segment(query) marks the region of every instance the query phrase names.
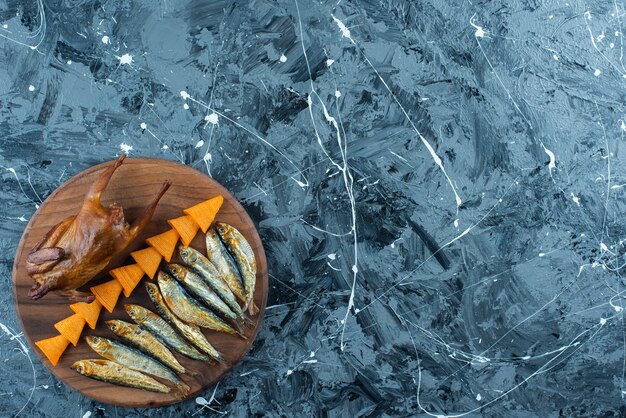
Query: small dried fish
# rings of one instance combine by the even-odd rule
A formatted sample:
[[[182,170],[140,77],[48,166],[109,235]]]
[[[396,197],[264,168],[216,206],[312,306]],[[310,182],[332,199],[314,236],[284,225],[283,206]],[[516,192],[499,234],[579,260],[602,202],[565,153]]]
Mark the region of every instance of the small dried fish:
[[[205,281],[196,273],[179,264],[172,263],[166,266],[167,271],[194,296],[210,308],[228,318],[236,320],[237,316],[219,297]]]
[[[243,302],[246,301],[243,284],[243,280],[240,275],[237,266],[225,247],[223,243],[214,229],[210,228],[206,234],[207,258],[216,268],[222,278],[236,297]]]
[[[127,312],[136,323],[145,329],[151,332],[172,349],[186,356],[196,360],[209,361],[210,358],[197,350],[176,333],[176,332],[162,317],[139,305],[127,304],[125,308]]]
[[[243,281],[244,289],[244,293],[246,301],[243,310],[248,309],[249,314],[254,314],[254,304],[253,300],[256,280],[256,261],[252,248],[240,231],[230,225],[223,223],[217,223],[216,228],[217,232],[235,261],[239,269]]]
[[[199,304],[182,288],[179,283],[166,273],[160,271],[158,275],[158,284],[165,302],[175,315],[184,321],[202,327],[217,331],[238,335],[245,339],[245,336],[240,334],[228,324],[212,312]]]
[[[218,271],[212,263],[198,251],[190,247],[184,247],[180,246],[179,251],[183,261],[200,275],[205,281],[231,309],[239,317],[243,319],[245,316],[243,311],[237,302],[233,293],[224,281],[222,280]]]
[[[105,322],[113,333],[119,337],[124,341],[136,347],[145,353],[155,358],[178,373],[182,374],[186,372],[184,366],[180,364],[169,349],[151,333],[143,329],[137,325],[120,320],[110,320]]]
[[[166,304],[157,285],[146,282],[146,288],[147,292],[154,305],[156,310],[165,320],[169,322],[190,342],[202,351],[214,358],[223,364],[224,360],[220,353],[213,347],[203,334],[198,326],[186,323],[175,316]]]
[[[167,386],[144,374],[119,364],[113,361],[98,359],[91,359],[87,360],[81,360],[72,364],[70,368],[82,375],[102,381],[156,392],[169,393],[171,389]]]
[[[86,340],[89,346],[97,353],[107,359],[118,363],[129,368],[156,376],[166,380],[174,384],[181,393],[187,394],[191,388],[183,382],[168,368],[154,359],[136,350],[118,342],[107,338],[95,336],[87,336]]]

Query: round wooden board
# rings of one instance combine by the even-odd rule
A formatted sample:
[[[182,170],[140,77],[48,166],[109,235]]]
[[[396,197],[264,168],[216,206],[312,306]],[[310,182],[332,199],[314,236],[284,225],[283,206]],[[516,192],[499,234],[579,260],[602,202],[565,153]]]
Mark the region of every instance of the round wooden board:
[[[175,353],[180,362],[188,369],[196,372],[197,376],[183,375],[182,379],[192,388],[186,399],[195,396],[214,384],[240,360],[252,344],[260,328],[267,301],[268,279],[266,259],[260,238],[252,221],[237,200],[222,186],[204,174],[187,166],[165,160],[136,158],[127,158],[114,174],[101,200],[104,206],[115,201],[122,205],[127,221],[132,222],[144,209],[153,198],[165,180],[170,180],[172,185],[160,202],[151,222],[127,252],[146,246],[144,239],[170,229],[166,220],[184,215],[182,210],[214,196],[223,195],[224,201],[216,220],[231,224],[242,232],[253,248],[257,264],[255,302],[261,311],[253,318],[253,325],[245,329],[247,339],[205,330],[206,337],[224,356],[226,364],[210,364],[192,360]],[[52,373],[72,388],[97,401],[128,407],[157,407],[182,401],[173,394],[162,394],[114,385],[87,378],[70,369],[71,364],[79,359],[100,358],[84,341],[85,335],[101,335],[115,338],[103,321],[117,318],[133,322],[124,310],[124,303],[135,303],[155,311],[142,282],[148,279],[146,275],[128,299],[122,293],[112,314],[103,308],[96,329],[92,330],[86,325],[76,348],[70,344],[57,365],[53,366],[35,345],[36,341],[58,335],[55,323],[73,314],[69,306],[72,302],[52,292],[35,302],[26,296],[34,282],[25,272],[25,259],[28,252],[50,228],[65,218],[78,212],[88,188],[103,170],[113,162],[107,162],[88,169],[71,178],[51,194],[32,217],[23,234],[16,253],[13,269],[13,290],[17,313],[26,339],[31,348]],[[191,245],[202,252],[206,251],[203,232],[199,231]],[[111,279],[104,271],[83,289]],[[129,258],[119,265],[134,262]],[[172,261],[181,261],[173,257]]]

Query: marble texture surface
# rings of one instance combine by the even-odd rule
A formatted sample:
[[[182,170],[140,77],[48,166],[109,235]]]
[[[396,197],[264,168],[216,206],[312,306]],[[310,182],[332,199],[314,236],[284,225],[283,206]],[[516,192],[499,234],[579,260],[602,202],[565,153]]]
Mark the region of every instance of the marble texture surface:
[[[497,417],[624,416],[626,329],[624,325],[626,208],[625,137],[624,2],[542,1],[301,1],[158,1],[0,0],[0,276],[4,291],[0,293],[0,416],[237,416],[474,416]],[[127,410],[93,402],[58,382],[23,343],[11,295],[11,266],[20,235],[39,204],[69,177],[94,164],[113,159],[123,151],[134,157],[157,157],[181,162],[207,173],[228,188],[242,202],[259,228],[270,266],[270,298],[265,323],[250,353],[221,383],[198,398],[158,410]]]

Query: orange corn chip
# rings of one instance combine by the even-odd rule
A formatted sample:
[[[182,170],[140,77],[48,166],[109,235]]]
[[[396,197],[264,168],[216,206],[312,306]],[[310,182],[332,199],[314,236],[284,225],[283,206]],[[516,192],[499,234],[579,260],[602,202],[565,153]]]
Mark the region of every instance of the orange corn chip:
[[[178,233],[180,235],[181,241],[185,247],[188,247],[191,242],[195,236],[200,226],[195,222],[191,216],[186,215],[177,218],[168,220],[169,225],[175,229]]]
[[[54,326],[59,332],[63,336],[68,340],[75,346],[77,345],[79,339],[83,329],[86,322],[82,316],[78,314],[75,314],[54,324]]]
[[[146,242],[160,253],[167,262],[170,262],[173,254],[174,253],[179,236],[177,231],[175,229],[171,229],[166,232],[146,239]]]
[[[125,297],[129,297],[133,290],[137,285],[143,276],[144,272],[138,264],[134,264],[120,267],[110,271],[110,274],[122,285]]]
[[[56,366],[59,359],[69,344],[70,342],[67,338],[62,335],[57,336],[53,337],[35,342],[35,343],[53,365]]]
[[[162,258],[161,254],[155,249],[150,247],[137,251],[131,253],[131,256],[146,274],[152,279],[157,271]]]
[[[212,223],[223,202],[223,196],[218,196],[204,201],[190,208],[184,209],[184,213],[192,217],[194,221],[198,224],[205,234]]]
[[[96,299],[90,303],[80,302],[70,305],[70,307],[74,312],[82,317],[87,323],[91,329],[95,329],[100,312],[102,308],[102,304]]]
[[[90,289],[100,303],[111,313],[112,313],[115,307],[117,301],[122,290],[122,285],[116,280],[112,280],[90,288]]]

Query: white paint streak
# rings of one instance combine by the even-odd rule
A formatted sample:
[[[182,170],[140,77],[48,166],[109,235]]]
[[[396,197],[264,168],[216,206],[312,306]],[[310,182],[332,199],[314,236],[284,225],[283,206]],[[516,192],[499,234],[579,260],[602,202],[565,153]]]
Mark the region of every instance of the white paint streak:
[[[475,24],[474,21],[476,14],[474,14],[470,19],[469,24],[476,29],[475,34],[474,32],[475,37],[479,38],[483,38],[485,36],[485,32],[483,28],[482,27]]]
[[[21,337],[4,324],[0,322],[0,329],[8,336],[11,341],[16,340],[20,347],[19,350],[28,360],[30,364],[32,372],[33,378],[33,382],[30,393],[28,398],[24,404],[18,412],[13,416],[14,418],[20,415],[21,413],[31,401],[34,391],[37,386],[37,379],[34,364],[29,354],[29,350],[23,341]]]
[[[116,56],[121,66],[122,65],[131,65],[133,62],[133,56],[127,53],[126,53],[121,56]]]
[[[125,153],[128,154],[134,149],[133,146],[129,145],[125,143],[121,143],[119,146],[120,150]]]
[[[555,161],[556,163],[556,158],[554,153],[550,150],[541,142],[541,144],[543,148],[545,153],[548,155],[549,159],[549,166],[548,164],[550,175],[552,175],[552,170],[556,168]]]
[[[283,54],[282,53],[279,59],[279,61],[283,63],[287,61],[287,57]]]
[[[287,160],[297,171],[297,172],[305,181],[305,183],[293,177],[289,177],[293,180],[302,188],[308,187],[308,180],[301,169],[279,149],[255,132],[229,117],[224,114],[217,111],[203,102],[192,97],[185,91],[181,91],[180,94],[184,99],[188,99],[193,102],[216,114],[218,116],[232,123],[236,126],[244,130],[261,141],[263,143]],[[230,159],[225,153],[223,154]]]
[[[330,262],[327,262],[327,265],[332,269],[336,271],[342,271],[342,270],[331,265]]]
[[[210,115],[205,116],[205,121],[214,125],[218,124],[219,118],[217,114],[213,112],[214,113],[208,114]]]
[[[109,36],[105,35],[101,38],[101,42],[104,44],[110,44],[110,40]]]
[[[0,33],[0,37],[8,40],[20,45],[27,47],[31,50],[37,50],[38,46],[42,43],[45,38],[47,25],[45,11],[44,7],[43,0],[37,0],[37,6],[39,18],[39,26],[30,34],[25,37],[31,39],[37,39],[37,44],[31,44],[19,41],[19,40],[6,35]],[[2,25],[3,29],[8,29],[8,25],[6,23]],[[19,12],[15,14],[19,17]],[[82,34],[79,35],[83,36]]]
[[[342,34],[342,37],[348,38],[354,45],[355,43],[353,39],[352,39],[350,31],[344,23],[333,15],[332,13],[331,16],[339,28]]]
[[[33,85],[29,85],[28,90],[31,92],[35,91],[35,87]]]
[[[358,50],[366,62],[381,81],[395,102],[399,107],[410,124],[420,139],[431,155],[432,158],[435,163],[440,169],[444,175],[454,194],[458,213],[459,207],[462,203],[462,200],[458,194],[455,187],[443,166],[442,161],[430,144],[417,128],[402,105],[394,94],[386,82],[375,68],[369,59],[360,48]],[[356,42],[351,38],[350,33],[345,24],[333,15],[331,14],[332,18],[336,23],[341,31],[343,37],[347,37],[355,46]]]

